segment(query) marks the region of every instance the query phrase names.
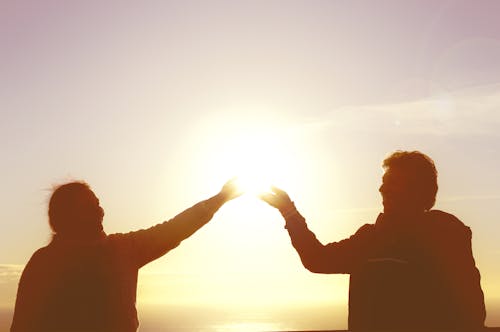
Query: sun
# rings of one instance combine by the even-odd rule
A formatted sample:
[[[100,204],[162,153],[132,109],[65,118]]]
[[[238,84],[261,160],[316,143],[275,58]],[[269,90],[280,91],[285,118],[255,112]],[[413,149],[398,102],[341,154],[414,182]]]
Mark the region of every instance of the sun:
[[[286,170],[285,161],[279,157],[279,153],[275,143],[270,137],[262,136],[246,136],[240,138],[234,142],[236,146],[234,148],[230,158],[234,158],[232,164],[232,168],[237,178],[237,183],[243,192],[250,195],[257,195],[269,191],[270,187],[282,178],[287,174],[280,174],[280,169],[283,173]]]
[[[292,175],[290,172],[294,164],[290,160],[290,151],[285,141],[275,134],[259,130],[253,132],[247,132],[234,137],[221,154],[220,161],[221,168],[225,170],[226,174],[230,174],[236,178],[236,182],[244,194],[255,196],[261,194],[270,190],[271,186],[277,186],[284,185],[289,182]]]
[[[216,118],[210,117],[200,122],[200,126],[194,130],[192,145],[185,150],[193,151],[188,167],[185,171],[191,179],[190,183],[198,184],[196,188],[193,184],[193,190],[199,190],[200,183],[209,190],[216,190],[227,181],[234,178],[243,195],[230,204],[249,211],[248,215],[256,213],[261,209],[270,209],[255,197],[270,190],[272,186],[278,187],[292,194],[300,192],[303,186],[307,163],[310,159],[308,153],[304,153],[303,129],[291,122],[233,118],[229,116],[221,116]],[[262,206],[252,210],[253,206],[252,199]]]

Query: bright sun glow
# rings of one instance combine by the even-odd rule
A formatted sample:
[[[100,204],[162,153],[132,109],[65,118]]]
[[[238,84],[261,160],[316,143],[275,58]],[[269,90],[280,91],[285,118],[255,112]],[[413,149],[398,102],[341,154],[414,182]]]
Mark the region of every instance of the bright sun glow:
[[[266,179],[259,175],[245,174],[245,175],[236,177],[236,182],[238,186],[243,193],[244,194],[248,194],[254,196],[259,196],[259,195],[267,192],[271,189],[270,180]]]
[[[269,191],[272,185],[286,177],[291,165],[286,165],[286,161],[279,157],[279,153],[280,149],[272,138],[273,137],[251,136],[241,137],[235,142],[234,153],[230,153],[231,162],[225,162],[231,164],[237,178],[237,182],[243,192],[250,195],[257,195]]]
[[[254,196],[269,191],[272,185],[280,186],[290,182],[292,168],[294,164],[290,159],[290,150],[287,142],[275,134],[267,133],[261,130],[251,133],[243,133],[233,139],[232,141],[223,152],[219,160],[221,169],[225,169],[225,174],[236,176],[238,185],[245,194]]]
[[[202,127],[196,130],[197,136],[204,139],[197,139],[196,148],[199,152],[191,163],[192,171],[186,169],[186,174],[192,174],[193,179],[192,183],[196,183],[200,179],[206,187],[216,190],[229,179],[236,178],[236,182],[242,192],[243,196],[233,201],[225,207],[224,216],[230,216],[234,212],[235,219],[241,222],[248,220],[262,220],[268,216],[272,215],[273,210],[266,204],[256,197],[271,190],[272,185],[281,188],[294,197],[299,193],[303,192],[304,173],[309,169],[307,163],[310,159],[310,151],[304,151],[304,145],[302,127],[292,126],[282,121],[274,122],[266,118],[262,119],[235,119],[230,116],[219,116],[215,119],[204,119]],[[192,190],[200,190],[198,186]],[[226,121],[220,122],[223,117]]]

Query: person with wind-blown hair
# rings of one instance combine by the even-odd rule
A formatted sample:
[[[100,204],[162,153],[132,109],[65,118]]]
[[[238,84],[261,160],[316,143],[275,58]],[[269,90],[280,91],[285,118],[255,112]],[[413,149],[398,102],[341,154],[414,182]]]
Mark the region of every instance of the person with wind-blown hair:
[[[144,265],[160,257],[174,248],[208,222],[222,205],[240,194],[232,181],[226,183],[218,194],[191,207],[170,220],[147,229],[121,234],[105,234],[102,224],[104,213],[98,199],[88,185],[83,182],[73,182],[62,185],[53,192],[49,204],[49,222],[54,234],[51,242],[46,246],[36,251],[27,264],[20,279],[11,331],[16,332],[94,331],[117,332],[136,331],[139,324],[135,305],[138,271]]]

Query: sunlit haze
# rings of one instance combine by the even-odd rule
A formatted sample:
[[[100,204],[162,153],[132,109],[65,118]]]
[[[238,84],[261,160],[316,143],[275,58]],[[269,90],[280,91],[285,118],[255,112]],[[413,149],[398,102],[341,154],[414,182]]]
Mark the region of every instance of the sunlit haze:
[[[236,177],[245,194],[223,206],[206,226],[161,258],[140,269],[137,304],[141,331],[173,330],[226,331],[345,329],[347,324],[348,275],[324,275],[307,272],[292,246],[280,213],[257,197],[272,185],[285,189],[322,244],[342,240],[366,223],[373,223],[382,209],[379,188],[383,171],[380,162],[396,149],[423,151],[435,160],[438,171],[439,190],[435,208],[454,214],[472,229],[474,255],[487,305],[487,325],[500,326],[500,248],[498,241],[500,205],[500,4],[499,0],[375,1],[144,1],[131,4],[120,1],[27,1],[0,1],[0,134],[2,186],[0,190],[2,230],[0,237],[0,330],[6,330],[10,324],[20,272],[35,250],[50,243],[51,233],[47,220],[47,205],[53,186],[72,180],[87,180],[105,209],[104,228],[108,234],[148,228],[217,193],[227,180]]]

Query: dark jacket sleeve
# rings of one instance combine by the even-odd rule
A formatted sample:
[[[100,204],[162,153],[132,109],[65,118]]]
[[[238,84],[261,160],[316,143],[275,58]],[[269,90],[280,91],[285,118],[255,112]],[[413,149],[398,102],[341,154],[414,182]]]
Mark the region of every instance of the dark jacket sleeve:
[[[484,296],[480,283],[480,274],[475,264],[472,252],[471,240],[472,238],[472,233],[467,226],[463,239],[464,246],[462,248],[465,259],[464,260],[464,270],[457,269],[452,273],[456,275],[454,289],[456,290],[457,302],[462,304],[460,310],[463,315],[462,317],[469,317],[469,320],[465,324],[471,327],[483,327],[486,316]],[[458,264],[452,266],[458,267]]]
[[[454,216],[440,211],[432,211],[431,215],[435,223],[439,225],[439,235],[441,239],[446,239],[439,253],[439,257],[441,272],[447,282],[452,298],[452,303],[456,304],[456,309],[462,325],[469,328],[476,328],[484,326],[484,322],[486,314],[484,299],[484,295],[480,283],[480,273],[476,266],[472,251],[472,233],[469,227],[465,226],[461,221]]]
[[[309,230],[304,219],[296,209],[293,207],[282,213],[286,223],[286,227],[290,236],[293,247],[296,249],[305,268],[315,273],[342,273],[346,274],[351,272],[359,262],[364,255],[367,245],[367,240],[371,232],[373,225],[367,224],[363,226],[352,236],[339,242],[335,242],[324,245],[318,240],[313,232]]]
[[[115,239],[121,238],[121,243],[125,242],[137,267],[140,267],[160,257],[172,249],[178,246],[180,242],[189,237],[200,228],[210,221],[214,214],[223,205],[223,201],[218,195],[206,200],[198,203],[182,212],[173,218],[150,228],[123,234],[114,234],[109,236]]]

